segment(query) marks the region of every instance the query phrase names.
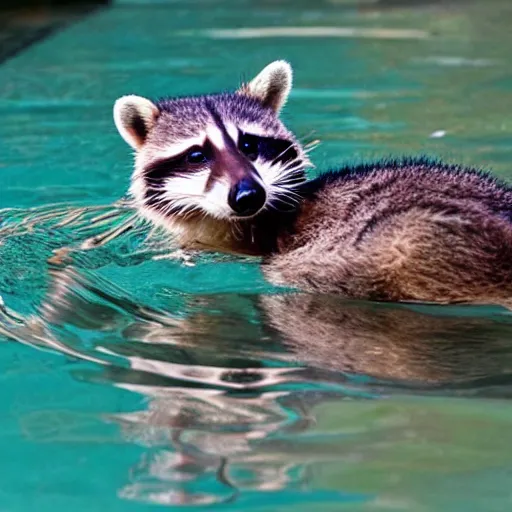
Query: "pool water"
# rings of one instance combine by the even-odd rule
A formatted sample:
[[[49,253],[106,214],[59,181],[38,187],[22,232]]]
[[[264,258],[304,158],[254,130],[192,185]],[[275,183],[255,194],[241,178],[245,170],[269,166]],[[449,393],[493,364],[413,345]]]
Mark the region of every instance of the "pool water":
[[[0,417],[0,511],[112,510],[138,511],[187,505],[198,509],[295,511],[504,511],[512,507],[512,315],[498,308],[413,306],[348,302],[312,296],[284,294],[264,282],[256,261],[211,255],[192,258],[169,257],[165,241],[150,238],[142,225],[96,247],[83,246],[84,240],[122,228],[132,214],[119,203],[129,184],[131,153],[112,125],[112,104],[118,96],[131,93],[155,97],[232,89],[276,58],[288,58],[295,68],[295,87],[283,117],[301,140],[322,142],[312,155],[317,171],[349,162],[406,154],[426,154],[487,169],[512,180],[512,52],[512,5],[508,0],[391,2],[336,0],[237,0],[120,0],[0,64],[0,297]]]

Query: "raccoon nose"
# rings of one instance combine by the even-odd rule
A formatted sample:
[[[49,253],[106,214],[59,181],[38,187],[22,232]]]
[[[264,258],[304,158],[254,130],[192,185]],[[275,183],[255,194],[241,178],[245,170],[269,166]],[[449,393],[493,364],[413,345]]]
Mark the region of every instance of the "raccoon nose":
[[[266,199],[266,193],[262,186],[252,179],[242,179],[230,191],[228,199],[229,206],[233,209],[235,213],[241,216],[250,216],[256,213],[264,206]]]

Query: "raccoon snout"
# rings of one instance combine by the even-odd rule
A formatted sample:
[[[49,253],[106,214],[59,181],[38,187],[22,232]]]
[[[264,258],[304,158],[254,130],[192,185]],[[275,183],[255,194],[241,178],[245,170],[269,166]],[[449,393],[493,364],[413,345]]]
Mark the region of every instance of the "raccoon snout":
[[[256,213],[265,205],[266,199],[266,193],[262,186],[253,179],[248,178],[244,178],[231,188],[228,199],[228,204],[237,215],[242,216],[250,216]]]

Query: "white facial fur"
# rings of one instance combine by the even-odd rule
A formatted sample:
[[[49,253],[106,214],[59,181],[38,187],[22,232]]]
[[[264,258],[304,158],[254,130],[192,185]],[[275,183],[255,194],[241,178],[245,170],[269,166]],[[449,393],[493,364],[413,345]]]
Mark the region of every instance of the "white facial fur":
[[[206,166],[203,171],[196,172],[186,177],[170,177],[161,188],[162,190],[161,201],[162,207],[161,214],[165,216],[165,205],[183,206],[183,215],[201,211],[205,212],[215,218],[222,219],[229,219],[234,217],[233,211],[228,205],[228,196],[230,189],[229,181],[223,177],[217,178],[212,188],[206,191],[206,187],[210,174],[210,169]],[[194,146],[201,146],[207,138],[215,148],[221,151],[226,149],[222,132],[214,125],[209,125],[206,129],[204,135],[176,143],[156,152],[152,153],[152,160],[164,160],[180,154]],[[271,166],[259,157],[253,164],[259,176],[253,177],[264,188],[270,199],[277,193],[283,193],[284,189],[279,187],[274,191],[274,184],[281,175],[283,171],[279,165]],[[130,192],[138,204],[143,204],[146,191],[148,187],[144,180],[144,164],[146,160],[143,150],[137,157],[141,164],[137,165],[132,180]],[[238,139],[239,129],[233,123],[226,123],[225,128],[232,142],[236,146]],[[264,135],[261,129],[253,129],[254,135]],[[249,128],[256,128],[255,124]]]
[[[117,100],[114,110],[114,118],[118,129],[123,138],[136,150],[136,158],[130,193],[143,214],[152,221],[158,224],[168,225],[171,220],[165,212],[174,207],[181,207],[180,217],[185,218],[195,213],[201,213],[217,219],[231,219],[235,217],[227,202],[231,184],[227,176],[216,176],[214,183],[207,186],[210,176],[210,170],[206,163],[204,169],[198,169],[186,176],[171,176],[158,185],[160,196],[156,205],[146,206],[146,193],[149,187],[144,178],[144,170],[150,162],[168,159],[180,154],[194,146],[201,146],[207,141],[221,151],[226,149],[225,135],[214,123],[209,123],[195,136],[176,139],[164,145],[153,142],[151,137],[147,137],[156,125],[161,114],[156,105],[144,98],[133,96],[128,96]],[[265,68],[250,82],[242,86],[236,93],[257,99],[265,107],[272,109],[277,115],[285,104],[291,88],[292,80],[292,73],[290,65],[283,61],[276,61]],[[288,183],[286,177],[295,168],[306,168],[309,163],[301,147],[296,143],[295,148],[299,155],[295,162],[272,164],[260,157],[252,163],[261,179],[256,178],[265,189],[269,203],[278,196],[282,202],[292,205],[297,201],[293,189],[296,184]],[[236,147],[240,131],[262,137],[273,136],[258,122],[241,120],[236,123],[223,120],[226,132]]]

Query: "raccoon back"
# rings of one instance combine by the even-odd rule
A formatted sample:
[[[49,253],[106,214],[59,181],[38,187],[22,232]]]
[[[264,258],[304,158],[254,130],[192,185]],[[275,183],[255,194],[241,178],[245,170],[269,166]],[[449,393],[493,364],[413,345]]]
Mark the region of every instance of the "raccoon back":
[[[303,193],[305,199],[292,231],[282,236],[278,243],[279,253],[265,260],[264,272],[273,283],[354,297],[378,300],[444,302],[502,302],[512,296],[512,188],[483,172],[420,159],[384,162],[348,168],[324,174],[306,184]]]

